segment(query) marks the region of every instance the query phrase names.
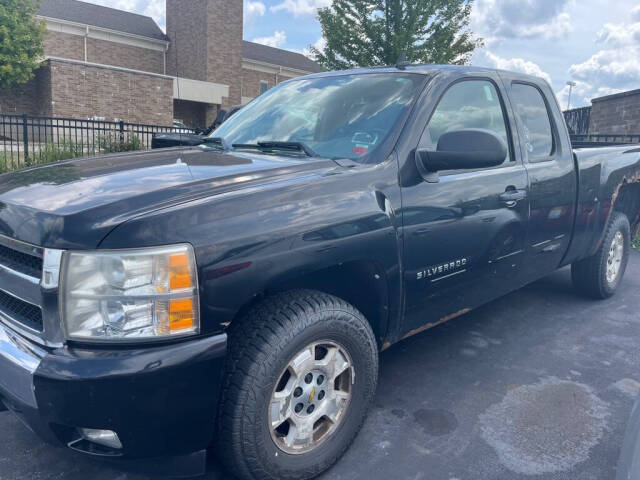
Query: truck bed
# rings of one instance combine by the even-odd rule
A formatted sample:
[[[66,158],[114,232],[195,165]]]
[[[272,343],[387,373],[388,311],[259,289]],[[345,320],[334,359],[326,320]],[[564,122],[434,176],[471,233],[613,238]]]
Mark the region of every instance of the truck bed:
[[[612,147],[584,148],[574,150],[574,158],[578,180],[578,187],[574,234],[572,242],[563,264],[567,265],[578,259],[587,257],[594,254],[601,242],[609,219],[614,208],[628,214],[633,234],[637,234],[640,224],[640,216],[630,213],[637,211],[640,194],[640,146],[625,145]]]

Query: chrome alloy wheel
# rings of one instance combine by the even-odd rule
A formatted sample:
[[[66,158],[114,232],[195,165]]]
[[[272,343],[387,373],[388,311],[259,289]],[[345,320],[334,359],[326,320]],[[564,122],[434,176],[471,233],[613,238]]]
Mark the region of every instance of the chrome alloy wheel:
[[[343,421],[350,402],[355,375],[353,364],[350,357],[344,348],[330,340],[310,344],[294,356],[280,377],[272,395],[269,407],[269,426],[272,438],[279,449],[290,454],[306,454],[316,448],[330,436]]]
[[[612,285],[618,277],[621,267],[624,254],[624,237],[621,231],[617,231],[613,239],[610,248],[607,260],[606,273],[607,281]]]

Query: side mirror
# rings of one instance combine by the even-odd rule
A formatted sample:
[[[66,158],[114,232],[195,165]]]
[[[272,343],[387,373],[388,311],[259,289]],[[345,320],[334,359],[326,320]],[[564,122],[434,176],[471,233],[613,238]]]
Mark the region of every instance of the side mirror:
[[[485,168],[501,165],[507,157],[508,149],[503,139],[493,132],[481,129],[466,129],[446,133],[441,136],[438,142],[436,151],[421,150],[417,151],[416,160],[418,169],[423,176],[431,176],[436,172],[444,170],[459,170]]]

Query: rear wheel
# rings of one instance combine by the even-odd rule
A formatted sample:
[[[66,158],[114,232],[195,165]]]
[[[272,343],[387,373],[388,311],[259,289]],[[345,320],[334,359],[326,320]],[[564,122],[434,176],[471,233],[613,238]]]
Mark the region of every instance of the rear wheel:
[[[362,425],[377,384],[378,352],[375,338],[367,321],[354,307],[336,297],[312,291],[294,291],[275,296],[264,301],[231,327],[229,334],[230,349],[218,422],[216,453],[231,473],[243,479],[303,479],[312,478],[331,466],[346,450]]]
[[[614,212],[610,220],[603,242],[595,255],[575,263],[572,266],[572,277],[574,285],[583,293],[594,298],[603,299],[611,297],[615,292],[621,282],[625,272],[631,246],[630,224],[626,216],[618,212]]]

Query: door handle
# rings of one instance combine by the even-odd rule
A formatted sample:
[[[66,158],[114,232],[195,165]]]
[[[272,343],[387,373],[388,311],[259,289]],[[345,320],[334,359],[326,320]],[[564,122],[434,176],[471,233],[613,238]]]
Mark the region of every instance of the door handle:
[[[500,201],[506,204],[507,207],[511,208],[516,206],[518,202],[524,200],[527,196],[527,192],[524,190],[519,190],[514,187],[507,187],[505,192],[499,196]]]

